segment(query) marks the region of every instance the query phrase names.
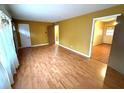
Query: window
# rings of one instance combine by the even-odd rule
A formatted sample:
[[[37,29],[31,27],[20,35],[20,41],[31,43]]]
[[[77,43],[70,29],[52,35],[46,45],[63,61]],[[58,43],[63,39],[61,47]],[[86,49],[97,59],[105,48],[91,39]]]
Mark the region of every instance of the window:
[[[109,36],[113,36],[114,32],[114,27],[107,27],[106,35]]]

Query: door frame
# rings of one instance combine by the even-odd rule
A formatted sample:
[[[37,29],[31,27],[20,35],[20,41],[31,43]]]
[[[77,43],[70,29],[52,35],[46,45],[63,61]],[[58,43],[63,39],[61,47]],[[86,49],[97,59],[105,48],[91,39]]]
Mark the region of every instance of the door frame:
[[[111,18],[121,16],[123,14],[113,14],[115,15],[111,15],[99,17],[97,18],[93,18],[92,24],[92,28],[91,35],[90,42],[89,55],[88,55],[91,59],[92,54],[93,42],[94,34],[95,30],[94,32],[95,27],[95,23],[97,20],[101,20],[107,18]]]
[[[21,40],[21,36],[20,35],[21,35],[19,30],[19,26],[20,24],[24,24],[28,25],[29,29],[28,28],[29,32],[30,40],[30,45],[29,46],[25,46],[27,47],[31,47],[31,37],[30,28],[29,24],[23,23],[19,23],[18,25],[18,29],[20,38],[20,44],[22,41]],[[26,48],[24,46],[21,45],[20,49],[21,48]]]

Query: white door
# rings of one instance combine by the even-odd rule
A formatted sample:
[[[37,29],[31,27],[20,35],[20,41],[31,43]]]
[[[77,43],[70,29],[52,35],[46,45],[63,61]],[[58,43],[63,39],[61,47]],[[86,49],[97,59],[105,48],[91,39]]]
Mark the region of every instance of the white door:
[[[20,24],[18,25],[19,29],[20,36],[21,42],[21,47],[30,47],[31,45],[30,37],[30,33],[29,24]]]

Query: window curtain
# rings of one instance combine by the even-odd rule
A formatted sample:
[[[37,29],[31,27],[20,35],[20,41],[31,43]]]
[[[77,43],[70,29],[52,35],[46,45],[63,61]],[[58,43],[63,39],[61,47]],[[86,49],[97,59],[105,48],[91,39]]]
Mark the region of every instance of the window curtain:
[[[6,88],[10,89],[11,87],[11,86],[8,75],[6,71],[1,63],[0,61],[0,88],[3,88],[1,89]]]
[[[17,68],[19,64],[16,53],[14,42],[13,38],[12,27],[11,21],[1,10],[0,13],[0,64],[2,65],[1,68],[1,70],[3,65],[3,68],[7,74],[6,75],[5,77],[8,78],[9,82],[8,85],[11,84],[13,84],[14,83],[13,78],[13,74],[16,73],[16,68]],[[3,76],[6,74],[2,72],[0,73],[2,77]],[[0,81],[1,85],[3,81]],[[7,87],[9,86],[5,87],[5,88],[9,88]],[[2,73],[4,74],[1,74]]]

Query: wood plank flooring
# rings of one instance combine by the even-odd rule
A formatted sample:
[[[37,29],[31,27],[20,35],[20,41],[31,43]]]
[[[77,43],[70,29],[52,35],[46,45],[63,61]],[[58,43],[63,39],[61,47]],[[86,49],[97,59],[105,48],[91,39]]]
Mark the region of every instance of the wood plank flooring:
[[[110,51],[111,49],[111,45],[109,44],[99,44],[101,45],[97,45],[93,47],[93,51],[92,56],[93,59],[97,60],[106,64],[108,63]]]
[[[64,88],[107,88],[124,88],[124,78],[121,74],[116,72],[116,74],[114,70],[108,70],[108,74],[109,72],[115,75],[119,75],[119,77],[112,79],[116,82],[110,82],[111,84],[105,83],[108,82],[110,81],[108,80],[112,80],[111,76],[109,74],[108,77],[104,74],[106,74],[107,65],[97,60],[92,59],[88,59],[80,56],[74,53],[59,46],[51,45],[53,46],[46,46],[31,48],[20,49],[19,52],[19,57],[20,65],[17,71],[17,73],[14,77],[15,82],[13,86],[13,88],[25,88],[23,89],[30,88],[46,88],[44,89],[50,88],[55,89],[55,88],[59,89]],[[122,78],[120,79],[118,81],[118,78]],[[114,71],[113,73],[111,72]],[[105,79],[106,81],[103,80]],[[119,81],[119,85],[118,83]],[[114,87],[113,85],[114,83]]]

